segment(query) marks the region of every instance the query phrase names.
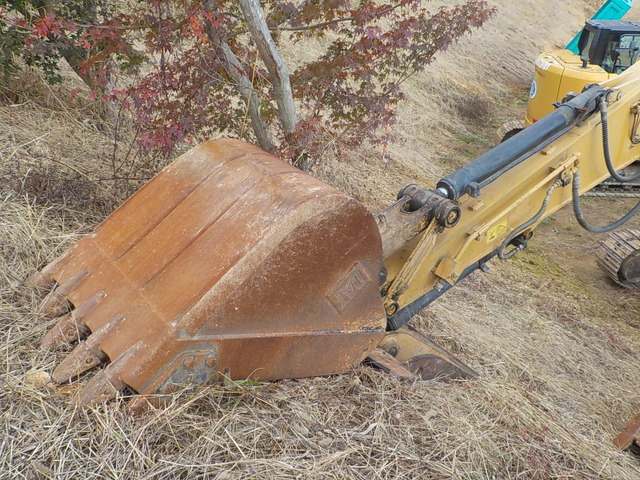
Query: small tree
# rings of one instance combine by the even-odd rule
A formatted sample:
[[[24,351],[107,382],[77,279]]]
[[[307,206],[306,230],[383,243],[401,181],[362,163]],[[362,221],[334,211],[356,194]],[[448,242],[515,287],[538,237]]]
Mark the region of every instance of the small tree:
[[[259,146],[306,167],[305,159],[318,157],[329,142],[337,146],[352,145],[366,139],[376,142],[384,140],[376,133],[393,122],[396,107],[403,98],[401,84],[432,62],[436,53],[442,51],[461,36],[482,25],[494,11],[482,0],[471,0],[430,13],[420,0],[379,1],[375,0],[301,0],[297,1],[269,0],[189,0],[124,2],[31,0],[9,2],[0,0],[0,39],[5,51],[2,66],[6,73],[18,68],[17,57],[42,69],[51,81],[59,80],[56,61],[63,56],[88,85],[107,101],[121,101],[132,107],[135,121],[142,128],[141,143],[148,148],[169,152],[176,143],[210,136],[217,131],[241,137],[250,135],[247,122]],[[299,52],[315,42],[324,46],[320,56],[299,60],[291,72],[279,52]],[[121,78],[120,72],[128,73],[126,79],[110,84],[110,79]]]

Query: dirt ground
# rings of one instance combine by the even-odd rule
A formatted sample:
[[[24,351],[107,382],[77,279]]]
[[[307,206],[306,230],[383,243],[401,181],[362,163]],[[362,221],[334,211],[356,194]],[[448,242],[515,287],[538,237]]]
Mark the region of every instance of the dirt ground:
[[[132,415],[125,398],[92,408],[78,408],[70,401],[77,386],[59,388],[47,382],[47,376],[65,354],[41,352],[37,343],[53,323],[35,311],[39,298],[23,284],[28,275],[57,256],[88,231],[140,183],[132,177],[159,167],[151,161],[139,172],[125,172],[118,181],[106,181],[116,168],[127,169],[126,151],[113,149],[113,132],[100,129],[90,103],[68,98],[72,86],[51,88],[27,74],[0,104],[0,317],[2,360],[0,368],[0,479],[194,479],[277,478],[306,479],[445,478],[468,479],[640,479],[640,455],[616,451],[611,439],[640,408],[638,365],[640,358],[640,291],[621,290],[598,267],[594,258],[600,236],[581,230],[567,207],[551,216],[538,229],[528,249],[509,261],[492,261],[489,273],[476,272],[411,322],[480,372],[480,379],[445,383],[401,380],[364,365],[340,376],[268,383],[260,386],[224,384],[176,393],[168,408]],[[509,1],[495,1],[500,13],[483,29],[441,55],[433,67],[407,84],[409,99],[394,130],[389,163],[383,164],[378,151],[364,147],[347,161],[328,161],[316,174],[360,199],[374,211],[391,202],[399,188],[412,180],[430,186],[444,174],[473,159],[496,143],[495,132],[504,121],[523,114],[533,58],[542,50],[567,43],[598,2],[535,0]],[[628,210],[638,199],[585,198],[585,215],[597,224]],[[630,18],[640,19],[640,8],[635,6]],[[640,217],[630,224],[640,228]]]

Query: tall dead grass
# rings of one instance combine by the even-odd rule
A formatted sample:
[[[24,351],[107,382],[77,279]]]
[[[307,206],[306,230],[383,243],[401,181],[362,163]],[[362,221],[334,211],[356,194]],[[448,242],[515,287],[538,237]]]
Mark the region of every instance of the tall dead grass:
[[[169,158],[153,158],[138,147],[136,130],[127,116],[117,110],[111,118],[105,119],[104,109],[99,102],[89,101],[90,93],[69,67],[62,64],[63,85],[49,86],[35,70],[25,69],[11,84],[0,86],[0,178],[3,192],[11,191],[21,196],[27,196],[41,205],[54,203],[103,217],[147,181],[168,162]]]
[[[0,237],[2,249],[1,326],[3,339],[0,402],[3,439],[0,445],[0,478],[112,479],[219,478],[452,478],[479,479],[504,478],[633,478],[640,473],[636,457],[615,451],[609,442],[624,420],[634,413],[634,393],[640,386],[635,367],[640,338],[630,334],[637,325],[632,314],[609,320],[609,333],[578,291],[568,290],[551,259],[523,271],[501,263],[489,275],[475,274],[455,294],[434,305],[415,323],[480,371],[481,380],[446,383],[399,380],[363,365],[341,376],[277,382],[254,387],[229,384],[177,393],[168,408],[139,415],[130,414],[125,399],[84,410],[69,401],[77,386],[56,387],[34,373],[52,370],[58,355],[39,352],[37,342],[51,324],[34,313],[38,298],[21,284],[26,275],[76,239],[75,231],[85,226],[74,216],[61,221],[60,212],[14,197],[4,200]],[[625,297],[638,303],[638,295]]]

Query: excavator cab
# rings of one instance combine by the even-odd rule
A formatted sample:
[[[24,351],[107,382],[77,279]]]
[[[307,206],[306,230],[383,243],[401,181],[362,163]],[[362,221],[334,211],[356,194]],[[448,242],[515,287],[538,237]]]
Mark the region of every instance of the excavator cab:
[[[618,75],[636,62],[640,53],[640,23],[619,20],[613,21],[589,20],[586,24],[581,34],[578,44],[582,61],[588,64],[600,66],[605,72]]]

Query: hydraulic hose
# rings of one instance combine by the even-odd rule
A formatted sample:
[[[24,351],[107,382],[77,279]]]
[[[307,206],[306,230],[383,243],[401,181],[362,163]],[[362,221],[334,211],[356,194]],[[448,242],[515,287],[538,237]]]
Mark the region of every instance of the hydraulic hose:
[[[608,116],[607,103],[603,97],[599,103],[599,108],[601,116],[602,131],[603,147],[603,151],[607,168],[611,176],[617,181],[623,183],[630,182],[640,178],[640,172],[629,177],[620,175],[615,169],[612,162],[610,154],[609,141]]]
[[[580,172],[575,172],[572,183],[572,201],[574,214],[578,222],[583,228],[592,233],[604,233],[609,232],[623,225],[631,218],[640,211],[640,202],[621,218],[614,222],[608,225],[600,227],[590,225],[585,219],[580,204]]]
[[[519,247],[514,248],[505,254],[505,250],[512,241],[525,230],[538,221],[542,216],[546,210],[550,201],[551,196],[555,188],[557,188],[561,184],[560,180],[556,180],[552,186],[548,188],[546,196],[539,211],[536,214],[536,215],[510,233],[498,249],[498,257],[503,260],[510,258],[523,248]]]

